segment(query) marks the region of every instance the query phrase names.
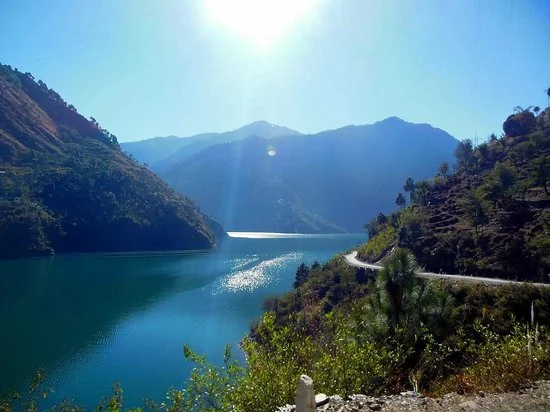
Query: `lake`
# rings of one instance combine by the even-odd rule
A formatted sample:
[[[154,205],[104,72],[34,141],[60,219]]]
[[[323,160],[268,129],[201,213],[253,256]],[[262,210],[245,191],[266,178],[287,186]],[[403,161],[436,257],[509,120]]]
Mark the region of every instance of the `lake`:
[[[248,331],[250,322],[261,314],[261,304],[265,297],[291,290],[297,266],[302,262],[311,265],[315,260],[322,262],[366,240],[365,234],[327,235],[289,235],[262,233],[233,233],[216,251],[208,253],[104,254],[69,255],[8,261],[0,261],[0,395],[24,388],[39,367],[47,376],[43,387],[55,389],[42,406],[70,397],[91,410],[103,396],[109,396],[113,383],[119,383],[123,386],[126,406],[139,406],[145,397],[161,402],[169,386],[183,387],[192,366],[184,359],[182,348],[185,343],[214,362],[222,362],[224,344],[231,344],[237,356],[243,357],[237,344]]]

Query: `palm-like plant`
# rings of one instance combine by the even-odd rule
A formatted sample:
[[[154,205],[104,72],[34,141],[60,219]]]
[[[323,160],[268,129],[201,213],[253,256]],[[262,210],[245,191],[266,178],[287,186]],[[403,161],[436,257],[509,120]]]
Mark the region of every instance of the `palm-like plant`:
[[[405,339],[413,339],[421,334],[424,329],[437,332],[448,315],[449,303],[449,296],[441,292],[423,279],[417,276],[420,268],[413,255],[407,249],[399,248],[383,262],[383,267],[378,273],[374,289],[367,306],[367,315],[370,319],[373,334],[377,335],[385,333],[392,335],[399,331]]]
[[[414,275],[420,269],[414,258],[406,249],[398,249],[384,264],[383,269],[379,272],[377,282],[377,287],[385,296],[385,310],[388,318],[390,329],[394,329],[399,325],[406,314],[410,292],[417,286],[424,282]]]
[[[524,107],[517,105],[519,106],[515,106],[513,110],[515,111],[513,112],[520,113],[526,110],[527,109],[522,108]]]

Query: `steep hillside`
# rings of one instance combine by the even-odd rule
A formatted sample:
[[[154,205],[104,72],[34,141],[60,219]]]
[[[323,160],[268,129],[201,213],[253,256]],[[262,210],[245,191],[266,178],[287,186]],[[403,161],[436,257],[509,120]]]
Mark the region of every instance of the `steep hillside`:
[[[197,210],[191,201],[177,194],[152,173],[129,158],[120,151],[116,137],[100,127],[95,119],[87,120],[44,83],[4,65],[0,65],[0,258],[67,252],[182,249],[197,249],[210,248],[216,241],[211,225],[221,232],[220,228]]]
[[[407,123],[394,117],[370,126],[350,126],[309,136],[291,136],[269,139],[255,138],[214,146],[158,173],[178,191],[188,194],[206,212],[222,223],[229,230],[249,230],[295,232],[361,231],[365,216],[373,215],[380,210],[390,211],[395,208],[395,194],[407,176],[422,178],[431,176],[441,162],[450,161],[457,142],[451,135],[427,125]]]
[[[178,137],[174,136],[160,137],[135,142],[121,143],[121,149],[132,155],[136,160],[149,165],[155,170],[164,170],[172,165],[182,161],[208,147],[218,144],[241,140],[248,137],[257,136],[268,138],[283,136],[293,136],[300,135],[300,133],[285,127],[272,124],[265,121],[257,121],[232,131],[221,133],[205,133],[188,137]]]
[[[395,244],[411,249],[421,264],[431,271],[534,280],[548,282],[550,270],[550,107],[537,116],[528,110],[509,116],[504,125],[504,135],[499,140],[493,135],[488,142],[473,148],[470,141],[463,141],[456,150],[457,166],[455,175],[444,170],[434,179],[418,182],[412,187],[413,203],[402,211],[387,217],[381,214],[368,225],[372,241],[361,251],[365,260],[377,260]]]

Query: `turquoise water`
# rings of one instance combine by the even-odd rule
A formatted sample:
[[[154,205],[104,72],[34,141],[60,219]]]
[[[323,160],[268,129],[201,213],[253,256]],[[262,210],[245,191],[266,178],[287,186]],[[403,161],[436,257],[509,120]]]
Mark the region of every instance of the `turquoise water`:
[[[247,332],[251,320],[261,314],[261,303],[265,297],[291,290],[297,265],[303,262],[310,264],[317,260],[321,262],[367,239],[365,235],[318,235],[235,234],[213,253],[180,254],[71,255],[0,262],[0,394],[22,389],[38,368],[44,369],[46,379],[43,387],[55,389],[42,406],[70,397],[90,409],[103,397],[109,395],[114,382],[122,385],[127,406],[140,406],[144,397],[162,401],[169,386],[183,387],[191,367],[183,357],[182,346],[186,343],[215,362],[221,361],[225,344],[232,344],[238,357],[242,355],[236,345]]]

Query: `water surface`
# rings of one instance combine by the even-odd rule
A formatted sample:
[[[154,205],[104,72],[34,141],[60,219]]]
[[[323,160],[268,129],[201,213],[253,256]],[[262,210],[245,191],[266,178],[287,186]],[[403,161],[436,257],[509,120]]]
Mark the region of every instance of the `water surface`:
[[[224,344],[231,344],[239,357],[238,342],[247,332],[251,320],[261,314],[261,304],[265,297],[291,290],[297,265],[303,262],[310,264],[316,260],[321,262],[365,240],[365,235],[298,235],[243,233],[234,233],[215,253],[177,254],[71,255],[0,262],[0,393],[21,389],[39,367],[44,369],[47,378],[44,386],[56,389],[45,404],[71,397],[91,409],[100,398],[109,394],[113,383],[121,382],[128,406],[139,405],[144,396],[161,402],[169,386],[182,387],[190,371],[190,366],[183,357],[182,346],[186,343],[215,362],[221,362]]]

